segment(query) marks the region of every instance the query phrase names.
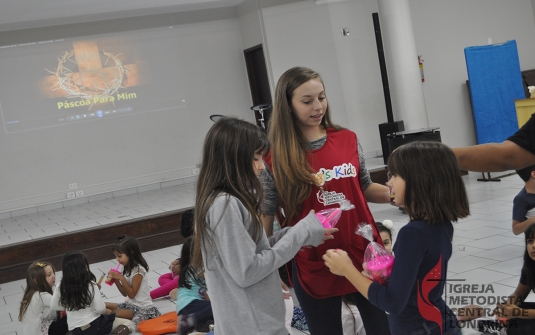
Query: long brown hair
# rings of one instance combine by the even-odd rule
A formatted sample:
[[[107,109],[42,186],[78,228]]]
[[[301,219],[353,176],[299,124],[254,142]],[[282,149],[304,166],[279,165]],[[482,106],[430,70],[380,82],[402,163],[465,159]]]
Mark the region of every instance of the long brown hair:
[[[272,148],[272,168],[278,193],[284,207],[285,218],[281,218],[281,225],[285,226],[293,220],[298,214],[302,204],[309,196],[313,187],[316,183],[312,175],[315,173],[307,159],[307,151],[309,147],[309,142],[300,129],[293,111],[292,99],[295,89],[307,82],[314,79],[319,80],[324,87],[323,81],[318,73],[310,69],[302,67],[295,67],[288,70],[280,77],[275,90],[275,100],[269,126],[269,137]],[[342,128],[332,123],[328,104],[320,125],[326,129],[331,128],[338,130]]]
[[[531,224],[524,233],[525,243],[524,253],[523,258],[523,264],[522,271],[524,272],[529,290],[535,292],[535,262],[530,256],[527,249],[529,243],[535,243],[535,242],[531,241],[535,239],[535,224]]]
[[[432,224],[444,221],[456,221],[469,215],[469,205],[464,183],[461,177],[456,157],[450,148],[439,142],[427,142],[420,141],[409,143],[395,149],[389,157],[388,166],[389,171],[392,175],[399,176],[405,181],[404,208],[411,220],[420,220],[427,219],[428,223]]]
[[[202,250],[207,250],[205,243],[213,244],[213,232],[207,222],[207,214],[216,197],[223,193],[237,198],[244,205],[251,216],[254,228],[252,238],[256,241],[262,236],[263,228],[260,218],[260,206],[263,195],[261,184],[253,169],[254,154],[266,153],[269,149],[269,142],[264,132],[258,127],[248,122],[230,117],[223,117],[212,126],[207,135],[203,146],[202,161],[197,183],[194,216],[195,227],[194,232],[194,244],[192,260],[192,266],[199,272],[203,271]]]
[[[124,266],[123,275],[130,276],[133,269],[138,266],[142,266],[148,273],[149,269],[149,266],[146,261],[142,255],[141,250],[139,244],[135,238],[126,236],[118,237],[112,248],[112,252],[121,254],[125,254],[129,259],[128,263]]]
[[[52,289],[48,283],[46,279],[45,267],[50,265],[55,274],[55,269],[51,263],[43,261],[39,261],[33,263],[28,267],[26,277],[26,286],[20,306],[19,316],[18,318],[22,323],[22,320],[32,299],[33,295],[37,292],[47,292],[52,295],[53,293]]]

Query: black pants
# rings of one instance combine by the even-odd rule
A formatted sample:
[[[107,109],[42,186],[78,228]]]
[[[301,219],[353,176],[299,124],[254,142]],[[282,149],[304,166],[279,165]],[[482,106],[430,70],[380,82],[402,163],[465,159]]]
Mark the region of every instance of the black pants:
[[[109,334],[112,330],[113,323],[115,319],[116,314],[111,314],[107,315],[101,315],[96,319],[89,323],[89,327],[77,327],[71,331],[73,335],[105,335]]]
[[[48,330],[48,334],[51,335],[64,335],[68,333],[68,328],[67,319],[66,317],[62,317],[51,323]]]
[[[535,319],[525,319],[516,318],[508,320],[508,324],[507,333],[509,335],[533,335],[535,332]],[[535,303],[529,302],[523,303],[518,307],[525,309],[535,309]]]
[[[343,335],[343,331],[341,317],[341,308],[342,296],[322,299],[317,299],[310,296],[302,287],[298,280],[296,266],[292,261],[292,275],[295,293],[305,316],[309,330],[311,335]],[[359,292],[350,295],[359,310],[367,334],[374,335],[390,335],[389,323],[385,312],[373,305]]]

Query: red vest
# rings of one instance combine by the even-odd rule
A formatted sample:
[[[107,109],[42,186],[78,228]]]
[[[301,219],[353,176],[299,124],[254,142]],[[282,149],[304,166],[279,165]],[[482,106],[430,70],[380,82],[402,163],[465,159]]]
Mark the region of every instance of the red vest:
[[[363,255],[369,241],[354,233],[358,224],[364,222],[370,224],[374,227],[374,240],[382,244],[371,213],[360,184],[360,167],[356,134],[348,130],[336,131],[328,128],[326,143],[319,149],[310,151],[307,158],[314,171],[318,171],[316,176],[323,188],[323,194],[318,187],[313,187],[310,196],[302,205],[302,211],[292,225],[307,215],[311,209],[318,211],[328,208],[338,207],[337,202],[342,199],[349,199],[356,209],[343,211],[340,219],[336,226],[339,230],[334,236],[334,240],[328,240],[316,248],[304,248],[294,257],[300,282],[303,288],[314,298],[327,298],[356,292],[356,288],[344,277],[332,274],[324,264],[322,257],[328,249],[341,249],[347,252],[358,270],[362,271]],[[270,166],[271,160],[266,160]]]

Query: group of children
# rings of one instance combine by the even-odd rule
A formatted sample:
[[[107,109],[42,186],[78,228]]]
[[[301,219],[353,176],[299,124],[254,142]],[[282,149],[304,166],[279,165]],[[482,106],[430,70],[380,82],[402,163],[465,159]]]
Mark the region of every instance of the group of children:
[[[223,117],[211,127],[205,139],[195,201],[194,232],[184,245],[179,263],[177,310],[181,335],[215,322],[217,335],[253,334],[286,335],[284,301],[278,269],[285,265],[312,334],[342,334],[342,297],[355,304],[360,312],[366,333],[375,335],[394,334],[460,335],[462,318],[449,308],[443,298],[448,263],[451,256],[454,231],[452,223],[470,214],[467,196],[455,154],[444,144],[437,142],[412,142],[398,148],[389,156],[388,169],[391,175],[386,186],[369,182],[362,157],[362,150],[355,134],[332,123],[322,80],[314,71],[304,68],[292,68],[283,74],[277,85],[268,139],[264,131],[248,122],[230,117]],[[55,317],[55,310],[65,309],[68,329],[75,334],[105,334],[111,331],[116,316],[136,322],[159,315],[150,298],[146,275],[148,268],[134,239],[126,238],[114,247],[115,259],[124,266],[123,274],[109,273],[120,292],[131,299],[123,304],[103,303],[85,257],[80,252],[68,252],[63,259],[63,279],[53,293],[54,271],[51,265],[40,262],[30,266],[20,319],[27,326],[52,335],[66,325],[62,317]],[[372,280],[364,272],[363,257],[368,241],[354,233],[357,224],[374,222],[366,201],[388,203],[391,199],[408,214],[409,221],[398,233],[394,247],[395,261],[388,281],[381,284]],[[529,292],[535,290],[535,225],[522,225],[526,218],[518,219],[516,225],[524,227],[526,246],[520,282],[510,301],[498,305],[496,316],[513,320],[516,326],[494,330],[504,334],[531,334],[535,320],[535,307],[524,302]],[[324,227],[315,214],[316,210],[335,207],[340,199],[348,199],[357,209],[343,211],[336,227]],[[377,226],[372,224],[373,240],[389,249],[392,243],[392,233],[382,235]],[[264,228],[272,225],[275,214],[283,229],[267,235]],[[38,303],[43,305],[40,324],[30,320]],[[274,205],[276,212],[265,209],[264,194]],[[122,325],[116,334],[129,328]],[[267,173],[271,179],[260,178]]]
[[[135,331],[137,324],[141,321],[159,316],[160,312],[153,304],[149,294],[148,278],[147,274],[149,267],[142,255],[137,241],[131,237],[121,237],[112,247],[117,262],[123,266],[123,272],[109,271],[107,279],[110,283],[114,281],[116,287],[123,296],[128,297],[126,302],[117,304],[103,301],[100,291],[100,286],[103,278],[97,282],[95,275],[91,272],[87,258],[84,253],[77,251],[68,251],[62,258],[62,277],[59,283],[55,283],[55,270],[52,264],[43,261],[35,262],[28,268],[26,279],[26,288],[20,308],[19,319],[23,325],[23,334],[28,335],[64,335],[69,331],[74,335],[125,335]]]

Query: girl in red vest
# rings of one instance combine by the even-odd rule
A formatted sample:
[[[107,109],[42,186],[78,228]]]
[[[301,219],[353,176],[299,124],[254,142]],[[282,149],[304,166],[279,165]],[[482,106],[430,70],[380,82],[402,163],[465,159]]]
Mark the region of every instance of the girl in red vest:
[[[289,270],[295,292],[306,318],[311,335],[342,335],[341,308],[342,295],[350,294],[361,313],[367,334],[379,335],[390,334],[388,323],[385,313],[369,303],[346,278],[333,275],[324,264],[322,257],[326,250],[339,248],[347,251],[356,266],[361,268],[364,251],[369,241],[355,234],[355,228],[362,221],[373,225],[375,221],[367,205],[367,201],[386,203],[390,201],[387,186],[372,183],[364,164],[364,155],[355,133],[332,123],[324,86],[319,74],[307,68],[296,67],[285,72],[278,81],[275,94],[275,100],[268,133],[272,149],[266,160],[268,168],[261,176],[264,188],[263,223],[268,234],[272,227],[275,213],[282,227],[291,226],[303,218],[312,210],[318,211],[327,208],[338,207],[339,200],[348,199],[356,208],[344,211],[336,227],[339,231],[334,238],[315,248],[305,248],[294,257]],[[374,240],[381,242],[378,231],[374,228]]]

